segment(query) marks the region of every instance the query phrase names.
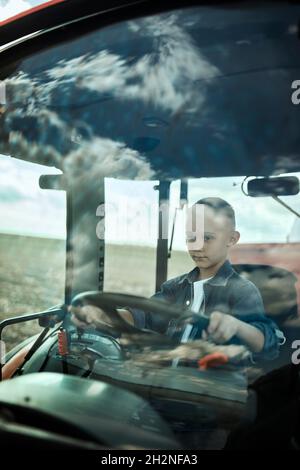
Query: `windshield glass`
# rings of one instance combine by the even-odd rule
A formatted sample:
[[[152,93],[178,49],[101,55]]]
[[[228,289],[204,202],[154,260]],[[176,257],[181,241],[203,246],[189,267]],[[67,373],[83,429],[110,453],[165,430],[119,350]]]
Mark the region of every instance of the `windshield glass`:
[[[64,286],[66,304],[73,302],[73,319],[69,318],[72,366],[75,356],[88,354],[81,344],[85,334],[95,359],[87,364],[92,377],[121,384],[138,393],[149,393],[156,408],[173,423],[175,431],[189,443],[192,435],[195,446],[216,447],[227,434],[221,413],[229,409],[233,425],[247,400],[247,384],[256,377],[293,360],[294,342],[300,330],[298,300],[300,293],[299,280],[300,212],[299,179],[300,172],[297,88],[300,61],[298,21],[300,6],[278,3],[253,9],[248,3],[244,8],[206,7],[186,8],[106,26],[45,49],[2,68],[0,125],[1,179],[1,244],[4,250],[1,316],[42,310],[62,301]],[[252,179],[295,176],[298,190],[278,188],[277,194],[250,195],[248,184]],[[183,407],[183,427],[179,424],[174,402]],[[39,175],[61,175],[40,183]],[[96,292],[112,294],[98,298]],[[210,430],[204,440],[202,429]]]
[[[39,179],[41,175],[62,173],[58,170],[34,163],[4,156],[0,158],[0,215],[1,271],[0,290],[1,320],[6,318],[32,312],[41,311],[64,301],[65,251],[65,223],[66,219],[65,194],[61,191],[46,191],[41,189],[39,185]],[[40,330],[36,322],[29,322],[25,324],[12,326],[4,331],[4,338],[7,351],[24,339]]]

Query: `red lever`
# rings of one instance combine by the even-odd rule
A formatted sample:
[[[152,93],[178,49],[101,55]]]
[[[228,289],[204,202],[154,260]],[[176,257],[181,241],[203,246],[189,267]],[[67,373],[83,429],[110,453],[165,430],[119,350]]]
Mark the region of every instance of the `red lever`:
[[[215,367],[226,364],[229,360],[228,356],[223,353],[215,352],[205,356],[198,361],[198,365],[200,370],[207,370],[208,368]]]
[[[68,354],[69,353],[68,348],[68,340],[66,330],[62,329],[58,331],[58,351],[61,356],[64,356]]]

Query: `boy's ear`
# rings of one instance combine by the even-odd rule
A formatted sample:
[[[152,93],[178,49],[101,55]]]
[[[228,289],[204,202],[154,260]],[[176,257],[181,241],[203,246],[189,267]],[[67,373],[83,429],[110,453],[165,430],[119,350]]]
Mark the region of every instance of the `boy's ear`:
[[[238,242],[240,238],[240,233],[237,231],[232,231],[230,236],[229,243],[226,245],[229,247],[233,246],[238,243]]]

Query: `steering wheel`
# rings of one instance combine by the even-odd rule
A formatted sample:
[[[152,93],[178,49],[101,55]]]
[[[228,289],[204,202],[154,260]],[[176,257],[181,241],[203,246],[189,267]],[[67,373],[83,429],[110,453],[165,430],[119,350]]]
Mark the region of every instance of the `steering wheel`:
[[[172,321],[176,323],[177,329],[184,328],[188,320],[193,324],[197,324],[199,333],[208,327],[209,319],[205,316],[196,314],[189,310],[180,308],[172,304],[163,301],[125,294],[107,293],[96,291],[88,291],[78,294],[72,301],[71,306],[76,307],[81,307],[87,305],[92,305],[100,308],[108,313],[113,324],[112,328],[122,333],[152,335],[163,338],[166,343],[166,336],[149,330],[142,330],[126,322],[118,312],[116,308],[136,308],[156,314],[161,315],[166,319],[166,324]],[[173,344],[178,344],[178,338],[177,341],[172,340]]]

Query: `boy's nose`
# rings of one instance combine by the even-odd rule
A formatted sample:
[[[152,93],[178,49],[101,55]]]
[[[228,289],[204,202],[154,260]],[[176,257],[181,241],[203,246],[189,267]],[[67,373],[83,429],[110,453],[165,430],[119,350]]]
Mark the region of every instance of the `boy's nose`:
[[[189,252],[196,255],[197,254],[201,254],[201,253],[203,254],[205,250],[204,251],[204,247],[199,248],[191,247],[193,248],[189,249]]]
[[[188,242],[187,245],[189,252],[203,252],[203,245],[204,245],[202,240],[196,240],[198,241]]]

